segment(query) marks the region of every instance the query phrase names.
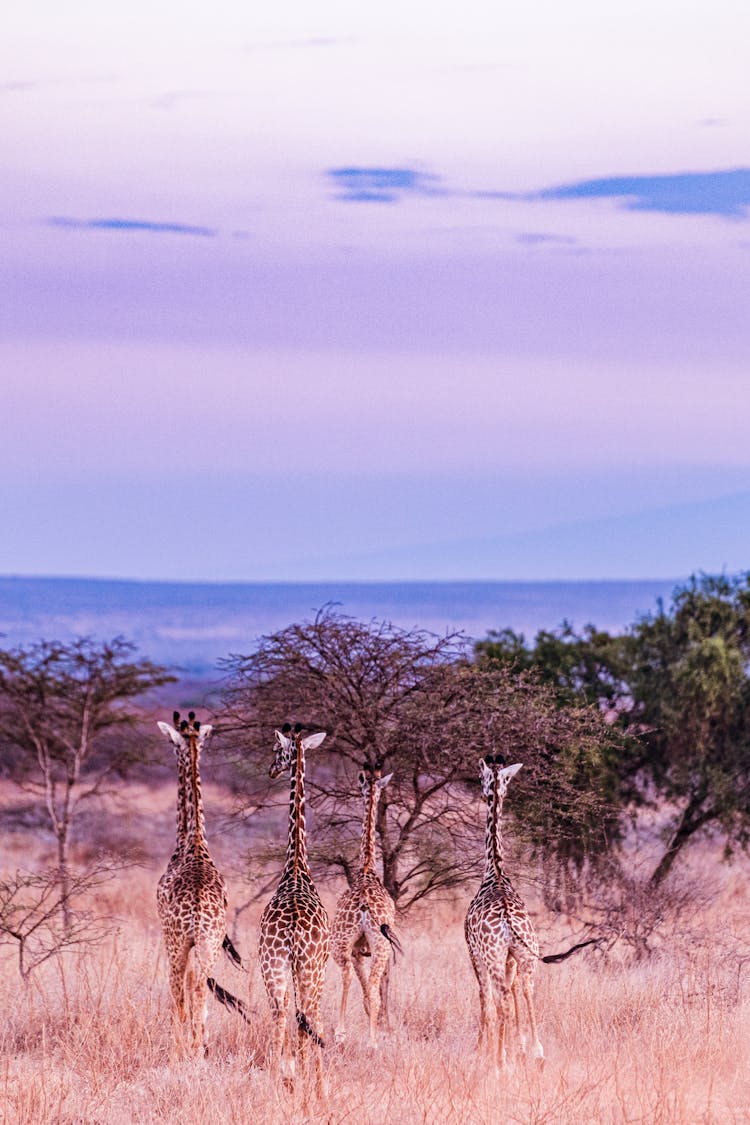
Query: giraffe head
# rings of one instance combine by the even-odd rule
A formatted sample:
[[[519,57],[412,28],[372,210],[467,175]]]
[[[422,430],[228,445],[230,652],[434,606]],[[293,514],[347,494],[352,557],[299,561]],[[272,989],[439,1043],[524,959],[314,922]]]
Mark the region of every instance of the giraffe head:
[[[326,736],[325,731],[303,737],[301,724],[296,724],[294,731],[290,723],[285,723],[281,729],[275,731],[274,759],[269,771],[269,776],[273,779],[277,778],[283,771],[291,768],[295,764],[297,748],[300,747],[304,751],[314,749],[322,743]]]
[[[369,763],[364,763],[363,769],[358,773],[358,780],[360,791],[365,802],[367,805],[371,793],[373,789],[376,803],[383,789],[387,786],[393,775],[390,773],[382,778],[378,769],[373,770]]]
[[[196,740],[198,753],[207,742],[213,729],[211,725],[203,725],[195,719],[195,711],[190,711],[187,719],[181,719],[180,712],[174,710],[173,717],[174,726],[160,720],[157,725],[161,731],[171,742],[174,750],[179,758],[180,753],[189,749],[191,740]]]
[[[509,766],[505,766],[505,759],[501,754],[489,755],[480,760],[481,779],[483,795],[489,803],[492,799],[494,793],[500,801],[505,797],[510,780],[522,768],[522,763],[517,763]]]

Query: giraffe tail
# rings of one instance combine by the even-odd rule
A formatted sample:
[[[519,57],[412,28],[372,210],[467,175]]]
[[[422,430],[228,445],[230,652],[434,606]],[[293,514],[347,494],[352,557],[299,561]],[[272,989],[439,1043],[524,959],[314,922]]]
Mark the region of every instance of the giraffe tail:
[[[576,944],[566,951],[558,954],[545,956],[538,958],[543,962],[548,964],[561,962],[577,951],[587,946],[594,945],[598,945],[602,939],[592,939]]]
[[[383,923],[380,927],[381,932],[389,942],[393,950],[394,960],[398,954],[403,954],[403,948],[397,936],[391,929],[387,923]]]
[[[308,1035],[318,1047],[324,1048],[325,1044],[321,1037],[312,1026],[306,1016],[301,1010],[297,1010],[295,1014],[297,1023],[300,1029]]]
[[[225,934],[222,947],[229,960],[236,966],[243,969],[243,964],[239,954],[228,935]]]
[[[247,1024],[251,1022],[244,1002],[226,990],[221,986],[212,978],[208,976],[207,981],[208,988],[219,1002],[229,1009],[237,1012]]]

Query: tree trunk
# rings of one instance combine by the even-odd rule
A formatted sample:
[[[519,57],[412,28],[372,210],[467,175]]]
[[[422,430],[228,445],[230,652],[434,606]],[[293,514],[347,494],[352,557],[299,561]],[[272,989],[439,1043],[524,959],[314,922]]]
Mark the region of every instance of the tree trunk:
[[[383,885],[396,903],[398,900],[399,888],[397,879],[398,855],[389,845],[386,814],[387,810],[387,805],[383,797],[377,806],[376,819],[376,828],[381,844],[383,867]]]
[[[63,923],[65,938],[69,937],[72,923],[70,905],[70,877],[68,847],[68,827],[67,823],[61,823],[58,830],[58,876],[61,893],[61,903]]]
[[[649,882],[652,887],[657,887],[662,883],[669,873],[677,857],[684,846],[694,834],[714,817],[714,809],[699,812],[702,800],[694,795],[690,800],[683,812],[678,825],[665,851],[650,878]]]

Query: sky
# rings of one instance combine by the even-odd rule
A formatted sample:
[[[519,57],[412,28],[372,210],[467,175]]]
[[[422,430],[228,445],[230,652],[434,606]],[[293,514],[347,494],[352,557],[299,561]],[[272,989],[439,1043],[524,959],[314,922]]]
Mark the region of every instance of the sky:
[[[0,371],[1,573],[217,580],[483,578],[677,578],[698,570],[744,569],[750,562],[750,444],[747,439],[750,264],[750,104],[746,79],[750,8],[737,2],[537,3],[533,6],[404,2],[253,5],[130,2],[126,12],[78,0],[63,5],[32,1],[6,12],[0,48]]]

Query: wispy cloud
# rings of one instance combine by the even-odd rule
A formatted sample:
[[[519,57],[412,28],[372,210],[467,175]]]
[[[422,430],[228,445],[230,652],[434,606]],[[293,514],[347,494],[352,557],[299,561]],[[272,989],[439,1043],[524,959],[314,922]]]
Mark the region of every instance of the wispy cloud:
[[[349,202],[395,203],[407,196],[419,196],[444,194],[439,177],[413,169],[394,167],[345,167],[328,170],[327,174],[338,190],[337,198]]]
[[[0,94],[23,92],[38,89],[43,83],[31,80],[18,80],[14,81],[8,81],[0,82]]]
[[[578,240],[573,237],[544,232],[521,232],[516,237],[516,241],[525,245],[538,245],[551,244],[571,246],[572,245],[577,245]]]
[[[259,41],[246,44],[244,49],[250,52],[319,49],[329,49],[350,46],[359,44],[361,40],[355,35],[318,35],[293,39]]]
[[[147,103],[153,108],[166,110],[170,110],[179,104],[190,101],[202,101],[220,96],[214,92],[194,90],[168,90],[163,93],[150,98]]]
[[[750,207],[750,167],[706,172],[685,172],[654,175],[630,175],[589,179],[528,192],[512,192],[499,189],[454,189],[444,185],[439,176],[414,169],[401,167],[353,166],[329,169],[326,174],[338,190],[336,198],[348,202],[395,203],[412,196],[436,196],[479,200],[516,201],[613,199],[626,209],[671,214],[712,215],[736,219],[744,219]],[[531,243],[556,240],[556,236],[532,234],[519,234],[519,241]]]
[[[750,169],[738,168],[724,171],[679,173],[673,174],[614,177],[587,180],[546,189],[520,198],[551,200],[610,198],[622,200],[626,209],[678,214],[716,215],[731,218],[744,218],[750,203]]]
[[[198,237],[214,237],[218,234],[214,228],[181,223],[119,218],[79,219],[61,216],[54,216],[45,221],[48,225],[70,229],[118,231],[125,232],[140,232],[160,234],[174,234]]]

